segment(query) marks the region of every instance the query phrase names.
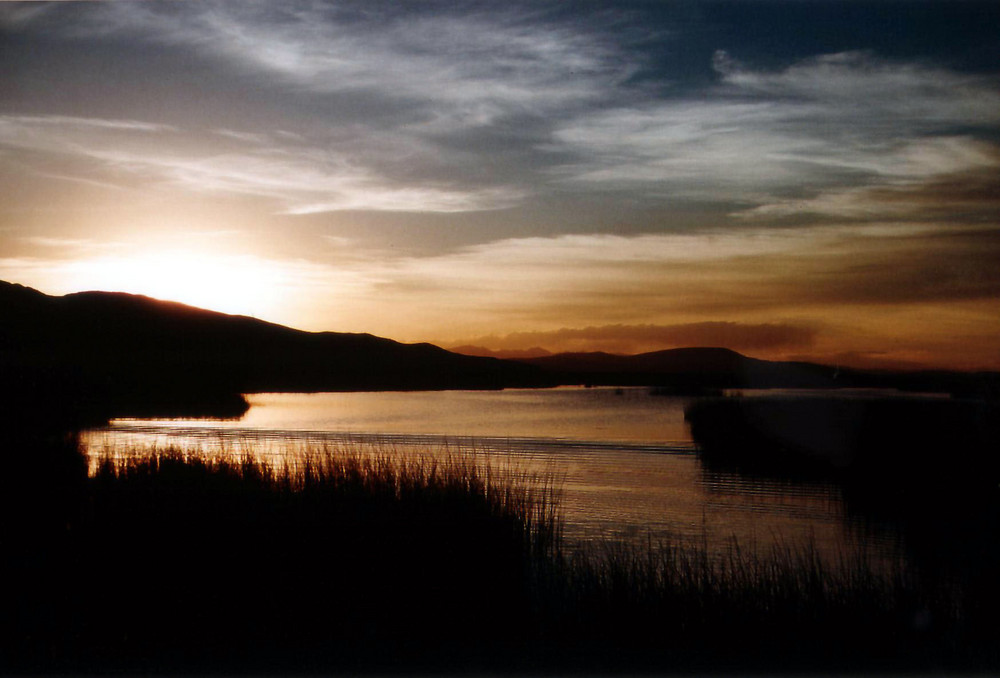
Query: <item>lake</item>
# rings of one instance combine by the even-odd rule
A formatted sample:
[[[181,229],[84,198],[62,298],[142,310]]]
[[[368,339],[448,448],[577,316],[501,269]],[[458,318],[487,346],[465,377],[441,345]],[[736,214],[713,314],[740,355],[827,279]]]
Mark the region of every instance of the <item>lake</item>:
[[[129,449],[142,451],[176,445],[210,454],[240,455],[249,452],[279,463],[283,456],[301,453],[307,445],[415,454],[475,453],[495,464],[509,464],[554,474],[560,481],[567,542],[571,548],[611,538],[653,545],[665,540],[708,547],[711,553],[724,556],[735,538],[743,549],[769,550],[774,545],[799,549],[811,545],[831,563],[862,548],[877,559],[895,560],[899,551],[898,537],[890,531],[872,530],[848,515],[836,485],[775,480],[704,469],[683,418],[688,398],[650,394],[646,388],[566,388],[542,390],[249,394],[250,409],[240,420],[114,420],[109,426],[88,431],[82,438],[91,459]]]

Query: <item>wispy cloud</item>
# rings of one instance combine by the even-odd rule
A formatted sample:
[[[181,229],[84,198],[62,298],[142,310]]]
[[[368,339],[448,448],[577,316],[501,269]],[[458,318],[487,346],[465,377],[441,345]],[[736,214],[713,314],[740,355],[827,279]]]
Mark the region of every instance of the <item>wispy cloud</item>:
[[[176,127],[139,121],[76,117],[59,115],[36,116],[0,115],[0,145],[37,151],[45,151],[88,155],[88,145],[100,146],[106,143],[123,143],[130,139],[137,140],[157,134],[176,132]]]
[[[571,27],[546,21],[540,7],[481,8],[474,5],[442,4],[429,11],[385,8],[365,3],[290,2],[280,4],[252,1],[234,3],[200,2],[179,7],[140,3],[112,3],[71,29],[76,35],[111,34],[138,35],[163,43],[182,46],[232,62],[243,69],[276,78],[306,90],[321,93],[375,94],[384,100],[408,101],[410,119],[421,124],[479,126],[509,115],[550,113],[569,104],[604,96],[603,90],[629,75],[631,66],[617,58],[614,46]]]
[[[857,309],[949,303],[981,303],[1000,296],[1000,280],[993,265],[1000,253],[1000,241],[989,227],[968,227],[887,223],[784,229],[767,228],[631,237],[599,235],[512,239],[433,256],[372,262],[369,293],[387,313],[378,321],[394,336],[413,336],[409,327],[435,327],[433,339],[451,341],[492,334],[497,326],[545,332],[590,325],[595,317],[608,324],[655,325],[718,321],[749,322],[762,316],[787,322],[839,315],[869,317]],[[431,307],[421,301],[435,299]]]
[[[236,194],[274,199],[282,205],[281,211],[290,214],[304,214],[348,210],[435,212],[460,212],[494,209],[512,204],[521,194],[511,189],[455,189],[415,184],[394,186],[368,169],[334,153],[292,152],[278,148],[261,148],[249,153],[223,153],[206,155],[159,153],[131,153],[114,150],[93,151],[92,155],[112,167],[127,171],[145,174],[193,191]]]
[[[34,19],[65,39],[134,41],[193,54],[217,75],[261,84],[244,96],[275,112],[274,125],[247,127],[215,119],[202,130],[171,130],[183,142],[157,151],[119,139],[100,145],[79,140],[61,150],[85,154],[109,168],[142,174],[189,190],[259,196],[275,201],[275,211],[297,214],[344,210],[455,212],[488,210],[598,190],[625,201],[699,201],[744,217],[853,217],[859,208],[842,199],[871,188],[898,188],[996,164],[987,140],[1000,125],[1000,94],[992,77],[958,72],[931,63],[891,60],[863,51],[818,55],[778,69],[755,68],[720,50],[711,59],[715,80],[681,86],[651,64],[649,53],[608,27],[617,21],[650,39],[654,32],[613,12],[562,12],[530,3],[491,6],[475,3],[443,3],[433,7],[305,0],[279,4],[252,0],[237,2],[159,3],[105,2],[59,24],[45,13]],[[24,144],[46,148],[59,129],[80,127],[82,118],[40,117],[22,119]],[[105,135],[161,131],[157,126],[126,128],[122,121],[106,121]],[[885,204],[880,219],[900,216]],[[673,39],[657,26],[656,42]]]
[[[604,24],[528,3],[499,6],[443,3],[432,8],[307,0],[278,4],[251,0],[246,2],[155,3],[129,2],[96,4],[62,18],[40,16],[38,29],[84,45],[111,40],[123,45],[147,44],[172,53],[191,53],[222,81],[243,80],[260,84],[240,92],[235,108],[256,102],[278,114],[271,129],[262,129],[259,117],[251,128],[214,121],[203,131],[184,129],[186,152],[135,154],[129,145],[116,144],[103,148],[117,167],[140,168],[196,189],[223,190],[278,199],[283,212],[300,213],[354,209],[441,212],[477,211],[509,207],[540,191],[539,171],[552,162],[545,148],[553,124],[619,98],[643,58],[624,51],[606,24],[614,12],[603,12]],[[223,140],[244,146],[236,153],[210,153],[191,141],[208,138],[209,149]]]
[[[299,214],[347,210],[434,212],[457,212],[495,209],[513,204],[525,194],[521,189],[501,186],[487,187],[454,186],[454,182],[419,181],[395,182],[361,163],[362,152],[347,141],[342,152],[334,144],[317,148],[304,139],[291,138],[286,134],[249,134],[226,130],[217,136],[236,143],[235,147],[199,142],[205,135],[185,132],[170,126],[130,121],[44,116],[0,116],[0,146],[85,159],[93,162],[86,176],[60,178],[110,185],[115,181],[138,177],[163,185],[172,185],[196,192],[223,193],[272,199],[280,212]],[[161,138],[164,132],[172,135],[168,143]]]
[[[777,230],[767,227],[709,234],[647,236],[620,239],[604,236],[512,240],[422,261],[402,261],[384,271],[372,291],[392,316],[384,321],[399,335],[453,344],[479,342],[491,348],[570,350],[612,350],[628,353],[693,343],[718,343],[764,357],[821,356],[850,348],[859,352],[892,349],[892,359],[960,366],[998,365],[1000,277],[994,262],[1000,260],[1000,240],[992,226],[888,224],[846,225]],[[507,342],[486,343],[482,337],[505,337],[497,327],[534,329]],[[591,326],[595,317],[624,330],[576,331]],[[434,327],[433,334],[407,335],[403,327]],[[958,332],[962,337],[962,353],[945,354]],[[772,334],[741,327],[778,325]],[[780,327],[802,329],[781,334]],[[434,298],[433,308],[419,301]],[[725,323],[736,324],[728,335]]]
[[[1000,206],[1000,148],[989,143],[964,137],[941,137],[913,144],[903,152],[895,178],[870,185],[823,190],[808,198],[776,199],[740,212],[735,216],[760,221],[807,215],[856,219],[930,221],[958,221],[980,223],[994,218]]]
[[[22,125],[26,128],[37,127],[42,127],[72,129],[109,130],[145,132],[154,132],[177,131],[173,126],[133,120],[85,118],[75,116],[55,115],[45,116],[5,116],[3,123],[9,125]]]
[[[86,238],[73,238],[42,236],[28,236],[20,239],[34,247],[42,248],[51,252],[57,252],[73,258],[101,253],[109,253],[121,248],[123,244],[114,242],[102,242]]]
[[[697,98],[652,101],[593,113],[568,122],[554,133],[560,146],[577,154],[579,160],[558,170],[565,182],[629,188],[648,194],[767,204],[783,197],[803,196],[836,188],[889,184],[977,168],[986,162],[982,143],[971,136],[956,135],[954,130],[988,131],[1000,124],[1000,95],[991,79],[926,66],[888,62],[866,53],[834,54],[811,59],[779,71],[757,71],[744,67],[722,52],[714,58],[720,82]]]

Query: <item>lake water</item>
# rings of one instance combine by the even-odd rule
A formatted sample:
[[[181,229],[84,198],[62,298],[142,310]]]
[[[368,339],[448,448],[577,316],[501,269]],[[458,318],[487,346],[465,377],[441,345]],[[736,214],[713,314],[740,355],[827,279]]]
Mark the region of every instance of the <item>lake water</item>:
[[[442,454],[471,451],[494,462],[553,473],[560,479],[567,540],[571,547],[609,538],[644,543],[667,540],[708,547],[713,553],[724,554],[735,538],[742,547],[766,552],[775,544],[796,548],[811,544],[831,562],[862,547],[878,558],[894,559],[899,546],[892,534],[872,533],[849,519],[836,486],[762,479],[703,469],[683,417],[687,398],[652,395],[643,388],[560,388],[537,390],[281,394],[249,395],[250,409],[239,421],[195,420],[118,420],[84,435],[84,443],[92,458],[127,448],[145,450],[177,445],[214,454],[240,455],[248,451],[276,461],[311,444],[376,451],[390,449],[401,454]]]

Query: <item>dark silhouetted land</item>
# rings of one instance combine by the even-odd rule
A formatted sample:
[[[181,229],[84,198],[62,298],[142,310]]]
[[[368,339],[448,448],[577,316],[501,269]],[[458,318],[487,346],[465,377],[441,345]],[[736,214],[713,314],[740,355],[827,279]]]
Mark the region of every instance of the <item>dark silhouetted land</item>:
[[[514,362],[458,355],[428,344],[404,344],[366,334],[304,332],[247,317],[232,316],[130,294],[89,292],[53,297],[26,287],[0,282],[0,373],[7,388],[18,392],[9,406],[19,409],[19,416],[71,416],[84,421],[117,416],[239,416],[247,407],[240,394],[255,392],[381,390],[486,389],[551,385],[540,369]]]
[[[685,412],[706,473],[735,470],[745,475],[763,475],[797,482],[830,481],[839,487],[850,520],[877,531],[890,530],[899,536],[906,556],[924,578],[953,586],[953,604],[960,609],[964,627],[984,644],[1000,649],[1000,624],[995,613],[1000,600],[1000,537],[1000,403],[986,399],[849,397],[828,395],[808,397],[776,396],[704,399],[690,404]]]
[[[913,371],[880,371],[851,369],[806,362],[766,361],[745,356],[726,348],[696,347],[663,350],[635,355],[618,355],[599,352],[585,353],[565,353],[517,360],[550,371],[561,383],[623,386],[634,385],[655,387],[665,394],[699,394],[712,389],[754,389],[797,388],[804,389],[887,388],[914,391],[996,396],[1000,391],[1000,372]]]
[[[881,488],[887,484],[916,486],[939,493],[958,487],[963,492],[986,491],[995,492],[1000,485],[1000,403],[987,400],[920,397],[905,398],[824,396],[800,397],[778,396],[713,398],[696,401],[687,406],[685,417],[704,458],[721,463],[728,462],[742,469],[814,474],[858,484],[869,482]]]
[[[562,551],[559,512],[551,480],[479,465],[474,458],[424,461],[387,455],[366,458],[346,450],[312,450],[308,463],[278,469],[252,460],[208,460],[171,449],[150,458],[105,461],[91,477],[72,439],[5,441],[4,506],[0,560],[0,670],[8,672],[323,672],[449,671],[552,672],[832,671],[996,669],[993,618],[966,615],[967,604],[948,584],[904,568],[887,573],[848,553],[842,566],[824,565],[808,545],[760,553],[737,543],[722,561],[700,551],[661,543],[644,550],[601,544],[571,557]]]
[[[736,465],[741,471],[834,479],[842,483],[849,508],[871,519],[901,521],[913,562],[885,573],[853,553],[839,567],[823,564],[807,545],[763,554],[736,543],[726,560],[666,543],[639,550],[605,543],[571,556],[564,552],[553,481],[483,466],[465,457],[441,461],[362,456],[349,450],[313,450],[309,461],[276,469],[253,459],[221,461],[171,450],[146,459],[126,449],[91,475],[72,430],[114,416],[239,416],[247,406],[242,393],[269,391],[480,388],[586,383],[652,386],[674,394],[724,388],[887,386],[954,393],[991,393],[996,374],[850,372],[820,365],[758,361],[724,349],[683,349],[633,356],[566,354],[517,362],[457,355],[426,344],[406,345],[368,335],[306,332],[131,295],[92,292],[56,297],[0,282],[0,369],[8,398],[0,428],[0,516],[0,670],[8,672],[292,672],[452,670],[457,671],[746,671],[996,670],[1000,665],[998,605],[997,405],[987,400],[718,399],[696,402],[687,413],[706,465]]]
[[[404,344],[367,334],[305,332],[243,316],[233,316],[130,294],[85,291],[56,298],[16,284],[0,282],[0,374],[8,388],[8,402],[2,410],[9,421],[35,417],[81,424],[99,422],[113,416],[241,416],[247,405],[241,394],[257,392],[476,389],[551,386],[565,384],[644,385],[672,394],[701,394],[715,389],[795,387],[802,388],[890,387],[914,390],[996,394],[1000,374],[939,372],[900,373],[855,371],[808,363],[771,362],[750,358],[724,348],[686,348],[629,356],[599,353],[563,354],[514,361],[456,354],[429,344]]]

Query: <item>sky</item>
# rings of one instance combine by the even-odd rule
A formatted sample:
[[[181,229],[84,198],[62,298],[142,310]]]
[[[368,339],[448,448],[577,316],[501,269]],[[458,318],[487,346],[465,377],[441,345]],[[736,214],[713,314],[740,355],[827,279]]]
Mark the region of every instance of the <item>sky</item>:
[[[367,332],[401,341],[477,347],[479,352],[601,351],[633,353],[685,346],[723,346],[763,359],[804,359],[849,366],[1000,369],[1000,3],[842,0],[603,2],[360,2],[233,0],[0,3],[0,278],[56,295],[93,289],[139,293],[316,331]]]

